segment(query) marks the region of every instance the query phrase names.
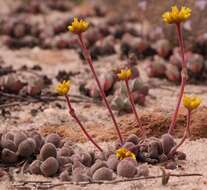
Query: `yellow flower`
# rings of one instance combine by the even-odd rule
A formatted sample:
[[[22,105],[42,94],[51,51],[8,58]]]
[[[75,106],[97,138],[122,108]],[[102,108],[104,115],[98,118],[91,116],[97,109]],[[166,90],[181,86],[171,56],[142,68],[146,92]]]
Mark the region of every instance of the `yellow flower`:
[[[162,15],[163,21],[169,24],[175,23],[179,23],[184,22],[191,16],[191,9],[187,7],[183,6],[182,6],[180,10],[179,10],[177,6],[172,6],[171,11],[166,12]]]
[[[125,158],[129,157],[135,160],[136,160],[136,158],[135,154],[125,148],[121,147],[123,148],[119,148],[116,152],[116,157],[121,160],[123,160]]]
[[[63,82],[58,84],[56,88],[56,90],[58,93],[58,94],[62,95],[66,95],[69,91],[70,90],[71,82],[70,81],[66,81],[64,80]]]
[[[125,80],[131,78],[132,74],[132,73],[131,69],[126,69],[128,70],[121,70],[121,72],[117,74],[118,78],[121,80]]]
[[[77,17],[74,17],[74,19],[71,25],[68,26],[68,30],[73,33],[78,34],[79,34],[86,31],[88,29],[89,25],[90,24],[86,21],[81,19],[80,22]]]
[[[201,104],[202,100],[200,97],[195,97],[197,96],[192,97],[188,96],[184,96],[183,100],[183,104],[188,110],[192,110],[195,109]]]

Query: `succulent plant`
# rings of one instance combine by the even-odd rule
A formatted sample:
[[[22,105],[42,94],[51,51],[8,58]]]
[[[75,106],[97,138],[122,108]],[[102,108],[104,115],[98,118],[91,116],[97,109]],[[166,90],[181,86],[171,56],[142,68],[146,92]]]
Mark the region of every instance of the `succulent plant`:
[[[14,152],[6,148],[4,148],[1,153],[1,160],[6,163],[13,163],[17,162],[18,158],[17,154]]]
[[[115,78],[113,73],[107,73],[105,74],[100,76],[100,79],[102,87],[103,88],[105,93],[109,92],[113,87],[115,80],[114,80]]]
[[[132,90],[132,92],[138,92],[146,96],[147,94],[148,96],[149,91],[149,87],[140,79],[135,79],[130,81],[130,85]],[[135,100],[136,102],[136,99]]]
[[[119,111],[120,112],[131,112],[132,110],[131,111],[131,106],[127,97],[119,96],[120,95],[115,95],[115,96],[112,101],[112,108]]]
[[[28,157],[32,155],[35,151],[36,145],[35,141],[31,138],[27,138],[27,139],[23,141],[19,144],[17,152],[19,156],[26,157]]]
[[[22,141],[26,140],[27,137],[25,133],[21,132],[17,132],[14,137],[14,142],[17,147],[19,146],[19,145]]]
[[[128,136],[126,140],[126,142],[131,142],[135,145],[137,145],[139,143],[139,139],[137,135],[133,134],[132,134]]]
[[[59,168],[59,164],[57,160],[55,159],[57,158],[51,157],[48,158],[41,164],[40,169],[43,175],[47,177],[50,177],[55,175]]]
[[[95,160],[97,161],[91,166],[90,170],[90,174],[93,175],[95,171],[99,169],[99,168],[106,167],[107,167],[107,164],[103,161],[99,160]]]
[[[207,33],[202,33],[204,34],[199,35],[196,40],[194,44],[193,43],[194,48],[193,46],[193,51],[202,55],[205,56],[207,55],[207,50],[206,52],[207,46]]]
[[[120,161],[117,167],[117,174],[120,176],[128,178],[132,178],[136,175],[137,171],[136,167],[131,161],[127,160],[123,159],[125,160]]]
[[[173,147],[175,146],[175,142],[172,136],[171,135],[166,133],[167,134],[162,135],[161,140],[162,145],[164,154],[168,155],[168,154]]]
[[[171,46],[169,41],[166,39],[161,39],[157,41],[156,42],[154,45],[154,47],[159,56],[164,57],[164,58],[168,56],[171,50]]]
[[[72,163],[69,163],[64,166],[64,170],[67,170],[70,176],[71,174],[72,176],[73,167]]]
[[[47,143],[43,145],[40,151],[40,157],[42,161],[43,159],[43,161],[50,157],[52,157],[56,158],[57,154],[56,147],[51,143]]]
[[[74,170],[76,168],[82,168],[84,171],[86,168],[87,167],[83,165],[80,160],[74,159],[73,161],[73,165],[72,169]]]
[[[175,155],[175,157],[179,160],[186,160],[186,154],[182,152],[178,151],[177,151]]]
[[[65,165],[71,164],[71,167],[73,162],[72,159],[70,157],[60,156],[59,157],[58,155],[57,160],[59,164],[59,170],[62,171],[65,169]]]
[[[85,170],[81,168],[75,168],[72,172],[72,181],[75,182],[79,182],[90,181],[90,177],[88,176],[87,175]]]
[[[153,61],[148,62],[147,70],[146,70],[149,77],[161,77],[165,76],[166,66],[166,61],[162,58],[158,56],[155,56]]]
[[[111,170],[115,171],[117,170],[117,166],[119,162],[118,158],[114,155],[112,156],[110,156],[107,161],[106,163],[107,163],[108,168],[113,169]]]
[[[179,69],[174,65],[172,64],[167,64],[166,67],[165,76],[166,74],[167,79],[173,82],[179,82],[181,77]]]
[[[3,138],[9,140],[13,141],[14,139],[14,134],[11,132],[7,132],[4,136]]]
[[[94,82],[95,81],[90,81],[86,84],[82,84],[82,87],[80,87],[80,91],[86,95],[91,97],[94,98],[101,98],[100,95],[100,94],[99,90]],[[100,77],[100,82],[103,89],[106,94],[107,94],[112,90],[115,80],[114,74],[112,73],[105,73],[107,74],[102,74]]]
[[[70,181],[71,179],[69,174],[67,170],[64,170],[64,171],[60,173],[59,178],[61,181]]]
[[[134,143],[130,142],[125,142],[122,147],[125,148],[136,155],[137,155],[139,150],[138,145],[137,147]]]
[[[157,159],[159,157],[158,146],[156,142],[154,141],[153,143],[153,141],[149,143],[148,146],[148,152],[150,156],[150,158],[154,158]]]
[[[14,142],[8,139],[5,139],[4,136],[1,140],[1,146],[2,148],[6,148],[12,151],[16,152],[17,148],[17,147],[14,143]]]
[[[92,177],[94,180],[104,180],[108,181],[113,179],[113,173],[111,169],[104,167],[97,169],[94,173]]]
[[[166,163],[165,168],[168,169],[173,170],[177,168],[177,166],[176,162],[172,161],[170,161]]]
[[[144,164],[145,165],[139,165],[141,166],[137,167],[137,172],[136,176],[140,176],[138,177],[142,176],[146,177],[149,176],[149,167],[148,166]]]
[[[30,164],[29,169],[30,173],[33,174],[40,175],[41,173],[40,167],[42,163],[40,160],[36,160],[34,161]]]
[[[199,76],[202,72],[204,67],[204,59],[202,55],[196,54],[191,54],[190,58],[188,60],[187,65],[188,71],[189,71],[191,75],[195,76]]]
[[[182,57],[181,57],[179,48],[174,48],[173,53],[170,57],[169,62],[170,60],[170,64],[174,65],[180,70],[182,66]]]
[[[34,140],[36,144],[35,153],[38,154],[40,152],[42,145],[43,147],[44,141],[40,134],[36,133],[34,134],[31,135],[31,136]]]
[[[106,156],[106,152],[99,152],[95,154],[95,158],[93,159],[97,160],[106,161],[107,157]]]
[[[163,154],[160,155],[158,159],[160,163],[163,163],[167,161],[168,160],[168,156],[167,155],[163,153]]]
[[[55,133],[51,133],[53,134],[49,134],[46,138],[46,143],[51,143],[57,147],[55,148],[58,148],[60,144],[60,139],[61,139],[59,135]]]
[[[81,159],[81,163],[85,165],[86,167],[90,167],[92,164],[92,159],[90,154],[86,153],[81,153],[80,155]]]
[[[10,75],[3,76],[1,80],[1,85],[0,85],[3,91],[14,93],[17,93],[15,94],[19,93],[19,92],[23,87],[25,84],[14,74],[8,74]]]
[[[66,146],[68,147],[64,146],[60,149],[59,149],[57,154],[59,155],[57,156],[73,156],[71,155],[75,153],[74,152],[72,148],[73,147]]]

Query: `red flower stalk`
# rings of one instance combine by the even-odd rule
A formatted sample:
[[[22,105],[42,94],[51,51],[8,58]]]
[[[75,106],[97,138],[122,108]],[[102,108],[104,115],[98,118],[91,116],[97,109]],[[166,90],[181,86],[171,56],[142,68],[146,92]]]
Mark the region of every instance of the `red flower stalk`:
[[[81,122],[78,118],[77,115],[76,115],[74,110],[70,102],[69,96],[67,95],[65,95],[66,100],[68,105],[69,110],[69,114],[74,118],[80,127],[84,134],[88,139],[88,140],[92,142],[99,151],[103,152],[102,148],[95,142],[85,129]]]
[[[179,94],[175,111],[172,117],[172,119],[168,132],[170,135],[175,127],[176,121],[180,106],[181,102],[184,92],[185,86],[187,79],[188,75],[187,70],[187,65],[185,60],[185,56],[184,43],[182,32],[180,23],[177,23],[176,26],[177,30],[178,40],[180,47],[181,51],[182,63],[181,80],[180,90]]]

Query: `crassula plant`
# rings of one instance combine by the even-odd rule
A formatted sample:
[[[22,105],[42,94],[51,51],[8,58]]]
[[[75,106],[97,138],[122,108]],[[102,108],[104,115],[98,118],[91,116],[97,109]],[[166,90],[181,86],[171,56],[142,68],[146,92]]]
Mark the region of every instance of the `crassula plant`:
[[[136,109],[133,96],[130,89],[129,84],[129,79],[131,78],[132,74],[132,73],[131,69],[124,69],[126,70],[121,70],[120,73],[117,74],[117,75],[119,79],[124,81],[126,85],[127,92],[131,105],[132,109],[136,119],[137,123],[137,124],[141,129],[142,135],[145,136],[145,131],[141,123],[141,121]]]
[[[182,145],[188,136],[190,137],[191,133],[190,126],[191,119],[191,115],[192,111],[199,107],[199,105],[200,105],[202,101],[201,98],[194,96],[192,97],[185,95],[183,99],[183,104],[184,106],[187,110],[187,121],[185,129],[183,136],[181,140],[177,145],[172,148],[169,154],[171,156],[176,153],[177,149]]]
[[[88,49],[87,48],[83,38],[83,32],[84,32],[88,29],[89,25],[90,24],[86,21],[81,19],[80,21],[77,17],[75,17],[71,25],[68,26],[69,31],[77,35],[78,36],[79,44],[83,52],[84,57],[88,64],[94,77],[100,92],[101,97],[102,97],[107,108],[110,114],[114,124],[119,138],[121,143],[123,143],[123,141],[118,125],[114,115],[106,97],[105,93],[97,76],[96,72],[94,68],[92,59]]]
[[[74,109],[73,108],[71,104],[71,103],[68,93],[70,89],[71,85],[71,82],[69,81],[63,81],[63,82],[58,84],[56,89],[59,94],[65,96],[67,103],[69,111],[69,113],[76,121],[85,135],[89,140],[90,141],[94,144],[97,149],[102,152],[103,150],[101,148],[93,139],[88,133],[85,129],[85,128],[77,116]]]
[[[171,11],[166,12],[162,15],[163,19],[163,21],[167,23],[168,24],[175,24],[176,26],[177,33],[179,45],[180,45],[182,61],[181,80],[180,90],[178,99],[175,111],[172,117],[172,121],[170,127],[168,132],[170,135],[175,127],[177,117],[181,102],[183,96],[186,83],[188,76],[186,58],[185,60],[185,56],[184,41],[181,26],[181,24],[187,20],[188,20],[191,15],[191,9],[187,7],[183,6],[180,9],[176,6],[172,6]]]
[[[172,121],[169,127],[168,133],[162,135],[161,139],[153,137],[151,138],[146,138],[146,132],[143,126],[134,102],[133,91],[130,87],[129,82],[132,77],[132,72],[131,68],[122,69],[117,75],[118,79],[124,82],[126,89],[126,93],[130,103],[131,109],[134,113],[137,124],[141,131],[143,138],[140,138],[134,133],[124,140],[120,132],[117,122],[106,97],[104,90],[97,75],[88,49],[84,41],[83,34],[89,27],[89,23],[82,19],[80,20],[75,17],[72,23],[68,27],[69,31],[77,35],[79,44],[83,52],[84,57],[89,66],[99,90],[99,93],[105,104],[110,114],[120,141],[115,146],[115,148],[105,152],[95,141],[86,130],[81,121],[76,114],[70,100],[69,92],[71,87],[71,81],[64,81],[58,84],[56,89],[59,94],[65,97],[67,103],[70,116],[73,117],[87,138],[102,153],[99,155],[95,155],[95,153],[83,152],[79,154],[74,154],[66,145],[56,152],[56,148],[59,146],[60,142],[56,143],[51,136],[47,137],[46,144],[40,149],[40,161],[33,163],[31,170],[37,173],[41,172],[46,176],[53,176],[59,166],[61,172],[60,179],[69,179],[69,174],[72,173],[72,179],[77,182],[82,181],[86,181],[90,179],[99,180],[112,180],[113,178],[112,172],[116,172],[120,176],[130,178],[141,174],[141,168],[137,167],[137,162],[146,162],[151,164],[164,163],[170,160],[174,163],[172,164],[167,164],[166,168],[176,168],[175,158],[181,159],[185,159],[185,154],[178,151],[180,147],[185,141],[187,137],[191,135],[190,128],[190,124],[192,111],[199,107],[201,103],[201,99],[197,97],[184,96],[184,90],[187,78],[188,78],[187,66],[185,57],[184,42],[181,27],[181,23],[187,20],[191,14],[190,8],[173,6],[172,10],[163,14],[163,20],[167,23],[176,25],[178,40],[181,51],[180,51],[182,59],[181,63],[181,80],[180,91],[175,111],[172,116]],[[174,129],[178,113],[183,98],[183,106],[187,109],[187,120],[185,130],[182,138],[177,145],[172,135],[173,129]],[[71,170],[63,170],[62,164],[67,160],[66,157],[71,157],[68,161]],[[57,166],[52,172],[45,169],[50,168],[51,163]],[[52,156],[46,151],[46,146],[48,151],[56,154]],[[14,153],[4,150],[6,155]],[[58,165],[54,157],[58,156]]]

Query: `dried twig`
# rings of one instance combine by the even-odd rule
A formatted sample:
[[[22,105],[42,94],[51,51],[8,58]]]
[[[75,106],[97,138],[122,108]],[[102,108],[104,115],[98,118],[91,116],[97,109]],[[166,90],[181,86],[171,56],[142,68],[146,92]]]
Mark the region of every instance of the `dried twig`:
[[[13,94],[2,92],[0,90],[0,95],[5,97],[10,98],[21,101],[21,103],[17,101],[15,102],[0,105],[0,108],[4,108],[8,107],[17,106],[24,104],[24,105],[26,104],[40,102],[60,101],[65,101],[65,99],[61,98],[58,97],[41,95],[32,97],[33,96],[24,96]],[[71,102],[79,103],[81,102],[100,103],[100,101],[91,99],[91,98],[86,97],[79,95],[69,95],[72,97]]]
[[[52,183],[51,181],[16,181],[16,184],[13,184],[14,187],[22,187],[25,185],[32,185],[39,184],[39,187],[43,189],[50,189],[58,186],[67,185],[76,185],[83,186],[93,184],[111,184],[122,183],[132,181],[145,180],[152,179],[163,178],[163,175],[157,175],[159,176],[155,176],[141,177],[135,178],[123,179],[111,181],[98,181],[82,182],[78,183],[70,182]],[[198,176],[202,176],[202,174],[196,173],[192,173],[188,174],[169,174],[169,177],[189,177]]]

